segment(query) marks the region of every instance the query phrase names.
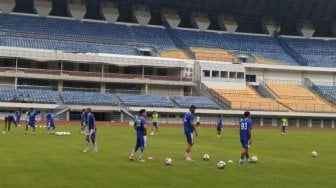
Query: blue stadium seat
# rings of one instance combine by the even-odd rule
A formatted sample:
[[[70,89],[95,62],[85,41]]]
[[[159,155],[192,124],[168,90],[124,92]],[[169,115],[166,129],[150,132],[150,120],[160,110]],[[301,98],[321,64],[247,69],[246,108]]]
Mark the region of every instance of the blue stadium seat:
[[[133,55],[138,55],[137,48],[141,48],[146,47],[151,48],[158,52],[168,50],[177,49],[174,42],[169,36],[165,28],[157,28],[138,26],[131,26],[116,24],[99,23],[73,20],[49,18],[34,16],[11,15],[7,14],[0,14],[0,30],[3,40],[1,45],[36,48],[60,50],[74,52],[84,52],[107,53]]]
[[[48,90],[25,89],[17,89],[9,88],[7,89],[0,89],[0,101],[7,102],[15,102],[44,103],[56,103],[54,97],[53,99],[52,91]]]
[[[119,104],[119,102],[115,95],[102,93],[94,92],[90,92],[70,91],[65,91],[60,93],[61,99],[63,100],[64,104],[69,104],[88,105],[110,105],[115,106]]]
[[[170,97],[181,107],[184,108],[188,108],[192,105],[194,105],[199,108],[212,109],[219,109],[219,107],[215,102],[208,98],[203,96],[172,96],[174,97]]]
[[[155,95],[149,95],[131,94],[117,94],[117,95],[122,102],[123,103],[127,106],[134,106],[153,107],[174,107],[174,106],[165,96]]]

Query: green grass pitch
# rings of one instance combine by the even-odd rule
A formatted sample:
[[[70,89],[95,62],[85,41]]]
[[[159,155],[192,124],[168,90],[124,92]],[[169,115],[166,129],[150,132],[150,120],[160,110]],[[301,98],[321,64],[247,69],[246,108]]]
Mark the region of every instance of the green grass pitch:
[[[256,155],[259,159],[258,164],[244,164],[228,163],[230,159],[237,162],[241,150],[237,131],[232,128],[223,129],[223,137],[217,139],[215,128],[204,128],[200,130],[192,151],[192,158],[196,161],[188,162],[183,160],[185,144],[185,138],[181,127],[161,127],[159,136],[148,136],[148,145],[144,154],[145,158],[152,156],[155,160],[148,160],[144,163],[127,161],[129,154],[135,142],[135,133],[131,127],[99,127],[97,134],[99,153],[83,153],[84,145],[84,137],[78,133],[79,126],[58,126],[57,131],[71,131],[71,136],[50,136],[45,133],[45,128],[37,128],[37,134],[24,136],[24,128],[12,128],[11,134],[0,134],[0,188],[44,187],[77,187],[81,188],[90,187],[160,187],[246,187],[252,188],[273,187],[306,187],[336,187],[336,161],[335,154],[336,132],[332,130],[288,130],[286,135],[280,136],[279,130],[255,128],[253,132],[253,143],[250,151],[251,155]],[[216,167],[218,160],[224,160],[227,166],[222,171]],[[170,156],[173,160],[173,166],[163,165],[163,159]],[[313,158],[309,155],[314,149],[319,153],[319,157]],[[207,152],[210,156],[210,161],[203,161],[202,156]]]

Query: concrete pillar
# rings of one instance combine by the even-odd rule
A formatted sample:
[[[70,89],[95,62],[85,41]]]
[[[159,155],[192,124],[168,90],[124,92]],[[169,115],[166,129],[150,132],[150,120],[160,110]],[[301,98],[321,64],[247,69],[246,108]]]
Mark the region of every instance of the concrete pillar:
[[[264,118],[262,116],[260,119],[260,126],[264,126]]]
[[[12,12],[13,8],[14,10],[15,4],[15,0],[1,0],[0,3],[0,11],[3,13],[8,13]]]
[[[121,110],[120,119],[120,121],[123,122],[124,120],[124,114]]]
[[[145,84],[145,95],[149,94],[148,93],[148,84]]]
[[[106,83],[101,83],[100,92],[102,93],[106,93]]]
[[[196,26],[197,24],[197,26],[200,30],[204,31],[208,29],[210,24],[210,21],[207,14],[205,13],[197,12],[193,12],[191,16],[192,20],[192,23],[193,21]]]
[[[311,128],[312,128],[312,119],[308,119],[308,127]]]
[[[300,20],[302,21],[298,21],[297,26],[297,27],[304,37],[309,38],[310,38],[314,35],[315,31],[315,29],[312,23],[310,22],[312,21],[306,20]]]
[[[62,92],[63,90],[63,83],[64,81],[63,80],[59,80],[58,83],[58,92]]]
[[[151,17],[150,12],[148,7],[140,5],[136,5],[134,6],[133,7],[133,13],[139,24],[143,26],[148,25],[149,22]]]
[[[238,24],[235,20],[234,17],[228,16],[219,16],[218,19],[219,26],[220,26],[222,30],[225,30],[229,32],[229,33],[233,33],[237,30],[238,26]]]
[[[51,11],[52,7],[51,1],[43,0],[35,0],[34,2],[35,8],[37,11],[39,15],[44,16],[48,16]]]
[[[332,120],[332,128],[335,128],[335,120]]]
[[[80,0],[73,0],[73,3],[68,7],[70,7],[70,11],[73,18],[80,20],[84,18],[86,12],[86,8],[84,3],[83,5]]]
[[[272,126],[276,127],[277,125],[277,119],[276,118],[272,118]]]
[[[296,122],[296,127],[300,127],[300,120],[298,118]]]
[[[280,32],[281,28],[274,20],[274,19],[267,17],[268,18],[263,18],[261,22],[261,24],[262,28],[268,32],[268,34],[272,35],[273,36],[278,33]]]
[[[67,111],[66,114],[66,121],[70,121],[70,111]]]
[[[112,3],[107,2],[109,3],[104,3],[102,9],[104,16],[107,22],[113,23],[117,21],[117,19],[119,16],[119,11],[116,5]]]
[[[176,11],[171,9],[171,10],[164,9],[161,11],[161,15],[163,19],[169,23],[170,27],[175,28],[177,28],[181,21],[181,20],[177,12]]]
[[[321,128],[324,128],[324,120],[321,120]]]
[[[15,77],[14,82],[14,88],[17,89],[18,79],[19,78]]]

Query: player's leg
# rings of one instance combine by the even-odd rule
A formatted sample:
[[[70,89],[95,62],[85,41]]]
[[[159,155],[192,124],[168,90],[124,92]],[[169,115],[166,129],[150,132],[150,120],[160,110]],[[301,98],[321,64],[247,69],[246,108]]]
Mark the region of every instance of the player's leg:
[[[191,150],[191,149],[194,143],[193,137],[193,133],[186,133],[187,141],[186,150],[185,159],[189,161],[192,161],[191,156],[190,158]]]
[[[90,136],[90,135],[88,132],[85,136],[85,142],[86,142],[84,151],[82,152],[88,152],[89,150]]]
[[[145,144],[144,137],[139,137],[139,152],[138,161],[141,162],[145,162],[145,160],[143,160],[144,145]]]
[[[31,125],[30,125],[33,129],[33,134],[36,134],[36,128],[35,123]]]
[[[239,140],[241,141],[242,149],[239,161],[240,164],[243,164],[244,163],[244,159],[246,155],[246,148],[248,147],[248,143],[244,140]]]
[[[3,133],[6,133],[7,129],[8,119],[9,118],[5,117],[5,121]]]
[[[151,131],[150,135],[154,135],[154,126],[155,122],[152,122]]]
[[[148,146],[147,145],[147,136],[145,135],[143,135],[144,143],[144,147]]]
[[[16,128],[17,126],[18,128],[17,122],[14,120],[12,121]]]
[[[94,146],[94,152],[98,152],[97,147],[96,136],[96,132],[92,133],[91,133],[90,137],[91,141]]]
[[[9,120],[7,128],[7,132],[9,133],[10,132],[10,128],[12,123],[12,120]]]
[[[139,148],[140,143],[139,140],[138,136],[137,135],[136,144],[134,148],[133,148],[129,157],[130,158],[128,159],[133,161],[134,160],[134,156],[137,151]]]
[[[156,128],[156,133],[158,136],[159,130],[159,125],[157,121],[155,128]]]

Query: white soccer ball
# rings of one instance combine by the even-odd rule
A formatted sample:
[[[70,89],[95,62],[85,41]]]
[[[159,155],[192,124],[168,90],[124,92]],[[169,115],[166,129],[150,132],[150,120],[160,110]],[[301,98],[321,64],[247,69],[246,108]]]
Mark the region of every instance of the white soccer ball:
[[[318,153],[316,151],[312,151],[311,154],[312,157],[318,157]]]
[[[172,165],[172,159],[168,157],[168,159],[167,157],[164,161],[165,165]]]
[[[217,167],[220,169],[224,169],[226,165],[224,161],[220,161],[217,163]]]
[[[203,157],[204,162],[205,161],[209,161],[210,157],[208,154],[204,154]]]
[[[253,163],[257,163],[258,161],[258,157],[256,156],[252,156],[251,159],[252,164]]]

